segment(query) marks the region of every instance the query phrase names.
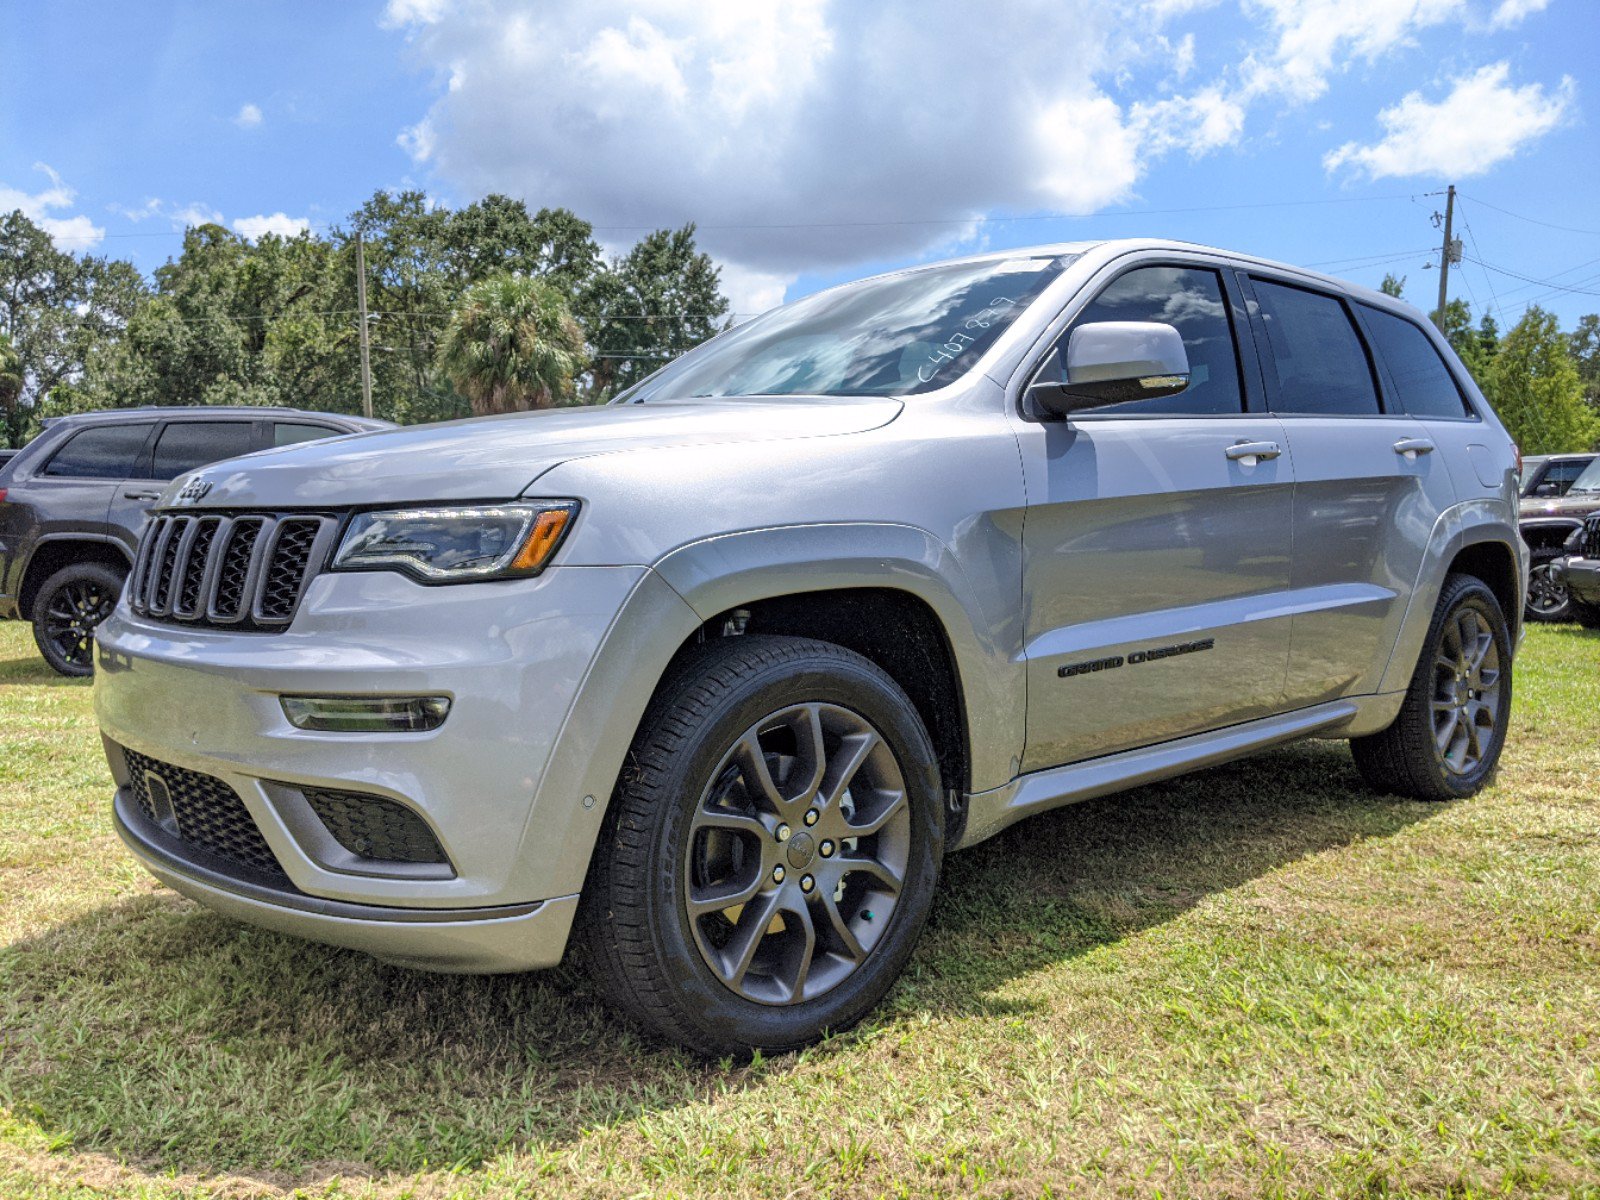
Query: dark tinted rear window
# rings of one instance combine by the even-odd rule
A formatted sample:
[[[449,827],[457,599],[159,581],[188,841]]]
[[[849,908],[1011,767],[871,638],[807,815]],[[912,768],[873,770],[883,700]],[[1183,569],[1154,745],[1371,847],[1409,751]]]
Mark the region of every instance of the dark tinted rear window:
[[[71,437],[51,459],[43,474],[54,477],[122,480],[132,475],[151,428],[151,422],[112,425],[82,430]]]
[[[335,436],[343,431],[320,425],[295,422],[274,422],[273,427],[273,446],[280,447]]]
[[[1352,321],[1340,300],[1324,294],[1256,279],[1253,284],[1271,352],[1265,365],[1269,373],[1276,370],[1276,385],[1270,407],[1281,413],[1344,415],[1376,415],[1381,409],[1368,358]]]
[[[232,421],[200,421],[171,423],[164,428],[157,442],[154,455],[153,474],[156,479],[171,479],[182,473],[213,462],[243,454],[255,449],[252,422],[248,420]]]
[[[1408,414],[1425,417],[1461,417],[1471,415],[1460,391],[1435,347],[1425,333],[1410,321],[1379,309],[1365,308],[1366,320],[1377,349],[1399,394],[1400,403]]]

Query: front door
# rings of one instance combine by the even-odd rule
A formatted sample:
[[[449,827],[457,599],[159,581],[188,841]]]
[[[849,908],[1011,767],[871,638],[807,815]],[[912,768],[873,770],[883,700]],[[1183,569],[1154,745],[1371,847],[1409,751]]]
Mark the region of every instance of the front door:
[[[1290,582],[1294,475],[1278,419],[1253,410],[1235,339],[1246,321],[1221,271],[1197,264],[1132,266],[1107,284],[1062,335],[1043,369],[1057,372],[1072,327],[1094,321],[1162,321],[1180,329],[1190,360],[1191,384],[1183,394],[1080,413],[1067,422],[1027,423],[1020,430],[1028,495],[1024,535],[1024,606],[1028,715],[1023,771],[1040,769],[1269,715],[1281,708],[1291,623],[1281,599]]]

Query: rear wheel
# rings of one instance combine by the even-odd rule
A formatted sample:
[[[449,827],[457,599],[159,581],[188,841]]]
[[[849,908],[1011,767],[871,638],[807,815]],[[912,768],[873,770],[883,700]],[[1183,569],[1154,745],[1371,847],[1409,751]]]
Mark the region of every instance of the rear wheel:
[[[125,573],[99,563],[78,563],[60,569],[46,579],[34,601],[32,625],[36,644],[48,664],[61,675],[86,678],[93,674],[93,637],[95,628],[112,612],[120,595]]]
[[[1574,602],[1564,583],[1559,582],[1551,575],[1551,565],[1565,555],[1560,547],[1545,547],[1530,551],[1530,570],[1526,612],[1529,619],[1546,622],[1561,622],[1574,619]]]
[[[1492,775],[1503,747],[1512,698],[1512,649],[1507,621],[1490,587],[1472,575],[1451,575],[1447,580],[1399,716],[1387,730],[1351,741],[1352,751],[1361,774],[1373,789],[1426,800],[1449,800],[1475,794]]]
[[[942,856],[943,816],[936,757],[915,709],[895,682],[867,659],[831,644],[796,638],[747,636],[720,643],[666,684],[643,724],[626,775],[613,800],[585,889],[583,931],[599,982],[614,1004],[656,1035],[711,1055],[797,1048],[854,1024],[880,1001],[902,969],[929,912]]]

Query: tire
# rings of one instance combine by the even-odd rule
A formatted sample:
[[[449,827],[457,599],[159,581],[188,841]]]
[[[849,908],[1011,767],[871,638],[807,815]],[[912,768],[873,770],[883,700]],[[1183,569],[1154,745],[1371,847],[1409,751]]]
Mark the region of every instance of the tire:
[[[1503,747],[1512,701],[1512,648],[1507,621],[1490,587],[1472,575],[1452,574],[1447,578],[1400,713],[1392,725],[1378,734],[1352,739],[1351,747],[1359,772],[1374,790],[1423,800],[1446,801],[1476,794],[1493,774]]]
[[[78,563],[61,568],[46,579],[34,601],[32,619],[34,637],[40,653],[56,673],[71,677],[87,677],[93,675],[93,631],[113,610],[123,587],[126,573],[99,563]]]
[[[664,681],[644,719],[606,816],[585,887],[578,930],[600,989],[613,1005],[651,1034],[711,1057],[795,1049],[857,1024],[884,997],[910,955],[930,910],[942,860],[944,808],[934,748],[908,697],[890,677],[869,660],[833,644],[792,637],[744,636],[720,640]]]
[[[1529,620],[1543,622],[1565,622],[1574,619],[1575,602],[1565,586],[1554,581],[1549,574],[1550,564],[1564,556],[1564,551],[1558,546],[1534,549],[1530,553],[1530,572],[1528,596],[1525,612]]]

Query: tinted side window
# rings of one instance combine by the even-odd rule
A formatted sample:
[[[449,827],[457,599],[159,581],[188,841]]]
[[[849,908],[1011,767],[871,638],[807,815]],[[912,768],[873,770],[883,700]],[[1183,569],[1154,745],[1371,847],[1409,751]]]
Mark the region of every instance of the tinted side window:
[[[273,433],[273,446],[280,447],[335,436],[343,432],[325,426],[291,422],[275,422],[272,427]]]
[[[1588,464],[1581,461],[1562,461],[1550,464],[1546,472],[1538,482],[1542,485],[1554,485],[1559,489],[1558,494],[1564,494],[1582,473]]]
[[[1189,388],[1175,396],[1125,402],[1092,410],[1097,414],[1155,413],[1176,415],[1242,412],[1243,404],[1238,361],[1228,309],[1218,273],[1204,269],[1158,266],[1133,269],[1115,280],[1094,299],[1059,340],[1039,378],[1065,382],[1065,350],[1073,328],[1094,322],[1111,321],[1161,322],[1175,326],[1183,337],[1191,372]]]
[[[185,472],[210,463],[249,452],[254,449],[253,424],[250,420],[208,421],[176,422],[167,425],[159,436],[154,453],[153,474],[156,479],[170,479]]]
[[[1277,379],[1271,400],[1272,410],[1283,413],[1347,415],[1377,415],[1381,410],[1370,364],[1357,332],[1342,303],[1334,297],[1255,278],[1253,286],[1270,349],[1264,368]]]
[[[1394,382],[1405,410],[1413,416],[1463,417],[1472,414],[1447,367],[1427,335],[1408,320],[1377,309],[1365,308],[1366,319],[1378,352]]]
[[[123,480],[132,475],[151,428],[151,423],[135,423],[86,429],[72,436],[50,460],[43,474],[56,477]]]

